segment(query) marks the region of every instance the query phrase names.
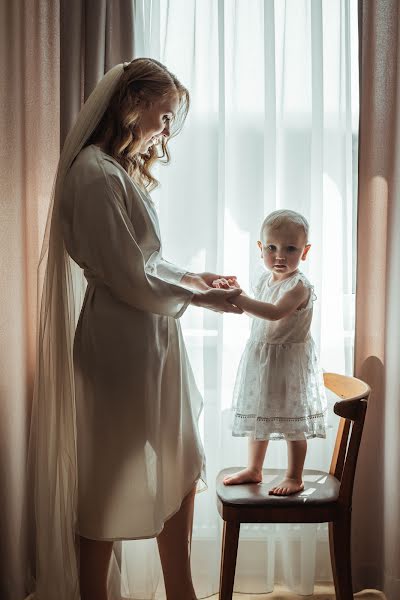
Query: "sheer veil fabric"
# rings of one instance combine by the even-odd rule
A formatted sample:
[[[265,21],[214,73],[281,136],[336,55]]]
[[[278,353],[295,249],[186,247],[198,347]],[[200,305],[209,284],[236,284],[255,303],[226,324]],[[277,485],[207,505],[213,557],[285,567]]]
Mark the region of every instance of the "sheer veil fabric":
[[[30,597],[39,600],[78,600],[80,596],[78,573],[79,540],[75,533],[77,514],[77,474],[74,378],[72,349],[76,323],[80,311],[86,284],[82,272],[69,257],[64,247],[59,217],[60,201],[64,179],[73,161],[101,119],[123,72],[123,64],[112,67],[98,84],[86,102],[66,140],[61,154],[51,201],[39,266],[39,291],[41,295],[37,344],[36,377],[32,413],[28,460],[28,472],[32,473],[32,483],[35,524],[36,563],[31,570],[29,588],[33,593]]]

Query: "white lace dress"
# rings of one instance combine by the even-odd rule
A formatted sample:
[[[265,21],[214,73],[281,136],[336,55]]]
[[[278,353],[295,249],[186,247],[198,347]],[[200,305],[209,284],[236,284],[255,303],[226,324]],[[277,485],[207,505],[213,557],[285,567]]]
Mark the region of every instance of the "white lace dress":
[[[255,296],[258,300],[274,304],[286,293],[300,282],[310,290],[309,299],[306,307],[289,316],[276,321],[254,318],[249,339],[246,345],[239,367],[234,392],[233,409],[233,436],[251,436],[259,440],[279,439],[298,440],[316,437],[325,438],[326,420],[326,400],[321,369],[319,365],[313,340],[310,333],[310,328],[315,297],[313,287],[302,273],[298,271],[283,281],[273,282],[271,272],[264,273],[256,287]]]

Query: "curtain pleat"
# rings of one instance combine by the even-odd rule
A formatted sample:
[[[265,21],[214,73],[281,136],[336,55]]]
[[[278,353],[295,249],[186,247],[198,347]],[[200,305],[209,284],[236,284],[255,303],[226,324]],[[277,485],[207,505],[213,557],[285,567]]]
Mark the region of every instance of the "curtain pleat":
[[[83,21],[82,0],[76,0],[64,1],[60,1],[60,58],[60,143],[61,147],[79,111],[83,101],[82,85],[82,71],[81,67],[82,51],[83,42],[82,41]]]
[[[97,83],[110,68],[119,63],[132,60],[134,53],[134,4],[133,0],[126,0],[119,2],[112,0],[60,0],[60,111],[61,147],[68,132],[76,119],[83,102],[87,99]]]
[[[398,500],[398,490],[400,486],[400,438],[398,432],[400,420],[400,378],[399,371],[400,355],[399,342],[400,320],[399,316],[400,292],[398,273],[400,261],[400,250],[398,233],[400,229],[400,153],[400,74],[399,69],[400,47],[400,6],[397,0],[385,0],[378,2],[359,0],[360,43],[360,122],[359,147],[358,239],[356,325],[355,354],[355,373],[369,383],[372,388],[356,480],[354,499],[353,556],[353,575],[356,588],[377,587],[384,591],[388,600],[397,600],[400,596],[400,504]]]
[[[59,114],[59,4],[43,0],[16,0],[12,2],[0,2],[0,300],[0,507],[0,597],[4,600],[19,600],[23,598],[33,520],[28,515],[24,501],[28,503],[26,468],[26,457],[34,376],[37,303],[37,265],[54,175],[58,158],[59,142],[58,130]]]

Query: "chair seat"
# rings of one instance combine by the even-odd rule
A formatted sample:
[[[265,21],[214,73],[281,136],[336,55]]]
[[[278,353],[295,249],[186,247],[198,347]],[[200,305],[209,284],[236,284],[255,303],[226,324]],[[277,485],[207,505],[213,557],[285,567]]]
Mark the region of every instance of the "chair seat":
[[[273,496],[268,494],[269,490],[285,478],[285,470],[275,469],[263,469],[263,483],[255,484],[244,484],[227,486],[222,483],[224,478],[244,468],[242,467],[233,467],[222,470],[218,475],[216,485],[217,496],[223,504],[236,507],[243,506],[274,506],[296,507],[310,505],[323,505],[334,502],[338,499],[340,484],[338,479],[326,472],[317,470],[303,470],[304,489],[302,492],[288,496]]]

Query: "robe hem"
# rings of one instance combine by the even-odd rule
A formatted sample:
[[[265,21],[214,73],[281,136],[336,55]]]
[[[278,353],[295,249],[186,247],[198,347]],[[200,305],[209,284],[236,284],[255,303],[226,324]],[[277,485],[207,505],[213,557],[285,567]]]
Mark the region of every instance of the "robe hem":
[[[180,510],[182,503],[184,499],[189,493],[192,488],[197,485],[199,481],[203,482],[204,486],[201,490],[196,490],[196,495],[208,489],[208,487],[204,477],[202,477],[203,473],[203,465],[200,472],[196,478],[191,484],[188,489],[184,492],[183,497],[180,503],[178,508],[165,517],[163,521],[162,526],[159,530],[152,534],[135,537],[98,537],[88,536],[84,535],[77,529],[75,533],[81,537],[92,540],[97,541],[129,541],[156,538],[163,530],[166,522],[170,519]]]

